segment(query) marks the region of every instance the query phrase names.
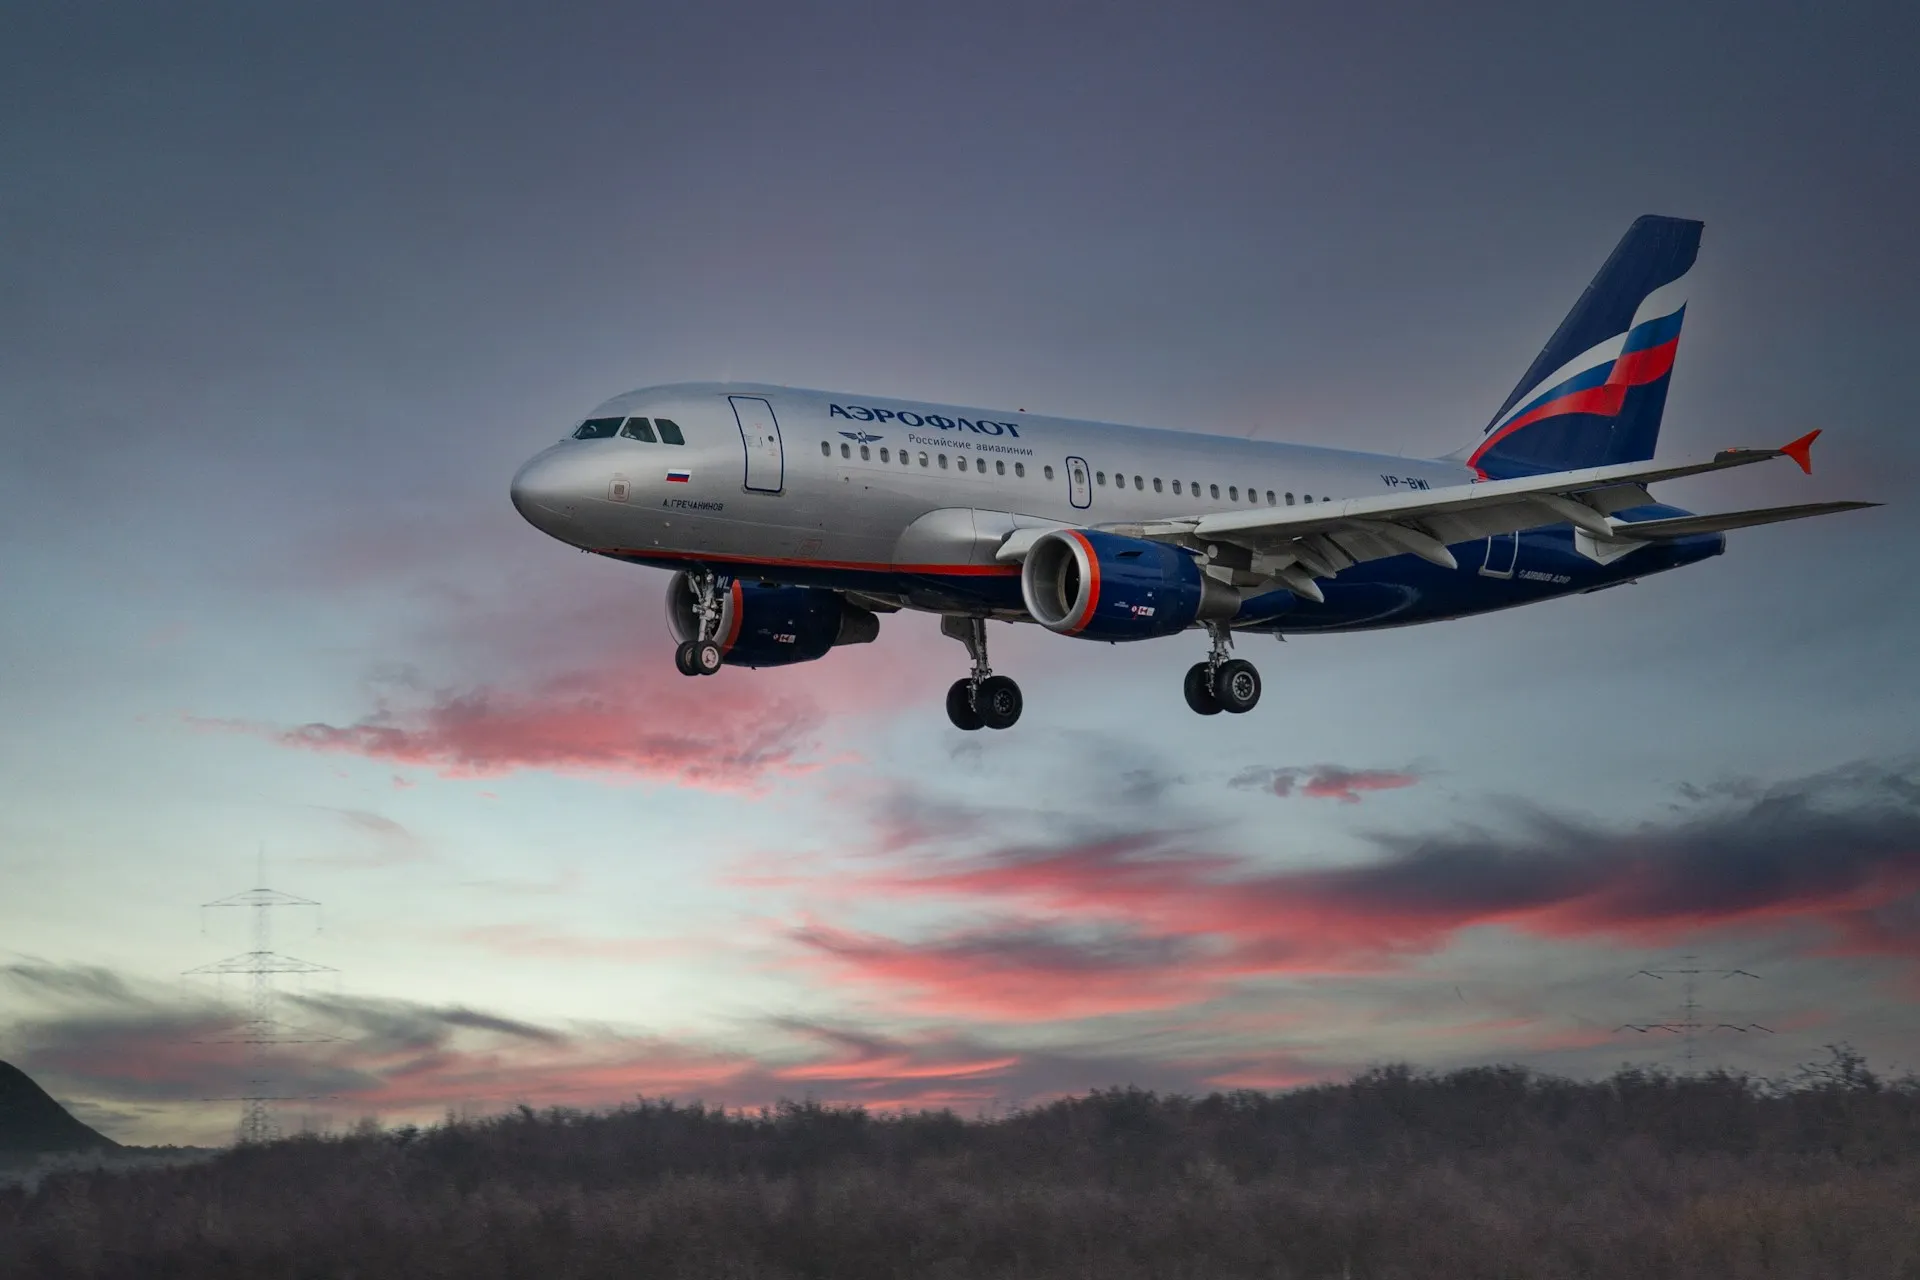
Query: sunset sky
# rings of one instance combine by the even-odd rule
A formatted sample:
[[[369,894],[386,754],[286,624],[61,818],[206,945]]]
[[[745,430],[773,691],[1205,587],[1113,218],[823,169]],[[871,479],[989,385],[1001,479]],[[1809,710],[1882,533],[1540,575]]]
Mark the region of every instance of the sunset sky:
[[[1510,1061],[1579,1074],[1677,1060],[1674,1038],[1616,1030],[1674,1016],[1680,987],[1641,968],[1747,969],[1701,986],[1708,1021],[1772,1029],[1703,1036],[1700,1061],[1779,1073],[1845,1040],[1894,1071],[1920,1067],[1920,528],[1913,368],[1920,345],[1920,111],[1910,77],[1920,24],[1911,5],[1406,6],[705,4],[79,6],[11,5],[0,75],[0,1054],[122,1142],[227,1141],[249,1070],[226,1036],[242,990],[182,973],[250,947],[244,913],[198,907],[266,880],[325,907],[277,912],[275,947],[338,972],[290,982],[283,1018],[320,1036],[276,1067],[288,1127],[668,1095],[741,1106],[792,1097],[985,1111],[1097,1086],[1277,1088],[1380,1064]],[[1777,444],[1822,426],[1811,479],[1782,464],[1668,486],[1658,496],[1697,510],[1856,497],[1886,508],[1730,535],[1727,556],[1632,588],[1496,616],[1362,636],[1242,640],[1267,689],[1253,715],[1196,718],[1179,694],[1199,636],[1112,647],[997,625],[993,663],[1027,693],[1016,731],[961,735],[940,708],[966,657],[929,615],[888,616],[879,641],[806,666],[688,681],[673,671],[661,573],[576,554],[522,523],[505,494],[513,469],[610,394],[655,383],[724,377],[1433,456],[1471,442],[1632,218],[1648,211],[1706,220],[1660,456]]]

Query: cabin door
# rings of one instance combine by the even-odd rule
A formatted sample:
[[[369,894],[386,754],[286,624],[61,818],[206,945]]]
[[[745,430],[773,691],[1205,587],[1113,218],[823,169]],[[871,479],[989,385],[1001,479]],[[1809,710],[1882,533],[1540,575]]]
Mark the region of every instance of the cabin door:
[[[777,494],[782,491],[784,482],[784,458],[782,441],[776,418],[769,402],[759,397],[729,396],[739,428],[745,455],[745,488],[750,491]]]

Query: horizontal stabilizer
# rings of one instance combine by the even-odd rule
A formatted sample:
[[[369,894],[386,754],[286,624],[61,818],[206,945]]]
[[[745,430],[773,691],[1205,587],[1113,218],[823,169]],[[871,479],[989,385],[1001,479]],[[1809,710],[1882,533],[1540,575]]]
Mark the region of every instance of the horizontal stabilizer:
[[[1877,506],[1882,504],[1860,501],[1833,501],[1705,515],[1688,516],[1638,522],[1611,521],[1613,538],[1646,541],[1667,540]]]

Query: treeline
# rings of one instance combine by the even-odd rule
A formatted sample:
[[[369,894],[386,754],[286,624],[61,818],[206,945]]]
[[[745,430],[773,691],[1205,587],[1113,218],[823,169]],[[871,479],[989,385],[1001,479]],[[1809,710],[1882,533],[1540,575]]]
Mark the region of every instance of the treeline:
[[[804,1102],[740,1112],[646,1100],[611,1112],[539,1111],[237,1148],[201,1164],[163,1170],[70,1172],[0,1193],[0,1276],[285,1280],[358,1277],[569,1278],[610,1277],[1406,1277],[1850,1277],[1920,1277],[1920,1079],[1882,1080],[1848,1049],[1787,1080],[1629,1070],[1589,1083],[1499,1066],[1434,1075],[1399,1066],[1284,1094],[1236,1092],[1193,1098],[1114,1088],[984,1120],[942,1112],[887,1115]]]

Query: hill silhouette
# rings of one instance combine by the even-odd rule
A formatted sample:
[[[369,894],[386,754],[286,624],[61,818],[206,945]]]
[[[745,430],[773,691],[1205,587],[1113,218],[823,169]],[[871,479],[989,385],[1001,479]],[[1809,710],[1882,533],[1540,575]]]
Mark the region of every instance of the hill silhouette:
[[[0,1160],[43,1155],[117,1150],[119,1145],[78,1120],[20,1069],[0,1061]]]

